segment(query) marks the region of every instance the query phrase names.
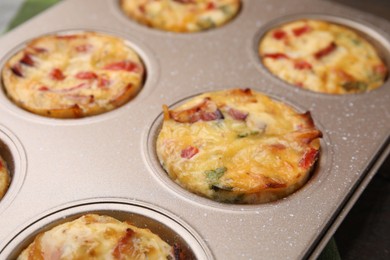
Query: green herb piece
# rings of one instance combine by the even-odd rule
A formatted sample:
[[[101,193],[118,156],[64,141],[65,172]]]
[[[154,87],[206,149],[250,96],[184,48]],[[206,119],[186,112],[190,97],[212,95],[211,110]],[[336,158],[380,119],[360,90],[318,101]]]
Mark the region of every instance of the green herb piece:
[[[237,137],[239,138],[243,138],[251,135],[251,136],[259,134],[259,131],[249,131],[251,132],[246,132],[238,134]]]
[[[211,28],[216,27],[216,25],[212,19],[208,17],[207,18],[201,19],[197,22],[197,25],[201,28],[203,29],[207,29]]]
[[[368,87],[368,86],[365,82],[355,81],[353,82],[346,82],[342,84],[342,87],[347,91],[366,91]]]
[[[218,8],[226,15],[230,16],[232,13],[232,12],[231,8],[227,5],[223,5]]]
[[[205,172],[207,178],[213,185],[218,182],[218,181],[224,174],[227,170],[227,168],[225,167],[221,167],[214,170],[210,170],[206,171]]]

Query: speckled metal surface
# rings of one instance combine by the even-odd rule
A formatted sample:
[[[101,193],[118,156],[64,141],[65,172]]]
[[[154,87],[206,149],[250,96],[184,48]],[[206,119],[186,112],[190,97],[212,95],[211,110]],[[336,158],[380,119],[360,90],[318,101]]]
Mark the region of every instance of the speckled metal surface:
[[[272,25],[298,17],[317,17],[345,24],[366,34],[379,48],[388,65],[390,61],[390,23],[363,12],[325,1],[311,0],[290,0],[288,6],[284,0],[243,1],[243,7],[236,19],[221,28],[194,34],[174,34],[146,28],[131,21],[120,12],[117,1],[99,0],[67,0],[0,38],[0,66],[29,39],[45,34],[67,30],[93,30],[110,33],[125,39],[138,51],[145,63],[148,73],[144,88],[135,99],[115,111],[92,117],[74,120],[64,120],[45,118],[21,110],[8,100],[3,91],[0,92],[0,153],[13,162],[13,180],[9,191],[0,203],[0,258],[6,258],[20,248],[25,238],[48,223],[75,214],[81,205],[106,212],[112,210],[137,213],[140,206],[165,217],[156,219],[167,225],[180,225],[179,236],[189,242],[197,258],[234,259],[293,259],[316,256],[323,240],[333,232],[330,226],[362,183],[373,174],[383,158],[389,153],[388,144],[390,129],[390,81],[379,89],[363,94],[336,96],[314,93],[293,87],[275,78],[264,69],[256,55],[256,45],[263,32]],[[197,93],[232,87],[249,87],[283,101],[302,111],[310,110],[317,125],[324,133],[321,159],[314,175],[305,187],[285,199],[262,205],[231,205],[216,203],[189,193],[169,181],[156,160],[154,143],[161,120],[161,104],[173,105]],[[127,204],[117,208],[116,203]]]

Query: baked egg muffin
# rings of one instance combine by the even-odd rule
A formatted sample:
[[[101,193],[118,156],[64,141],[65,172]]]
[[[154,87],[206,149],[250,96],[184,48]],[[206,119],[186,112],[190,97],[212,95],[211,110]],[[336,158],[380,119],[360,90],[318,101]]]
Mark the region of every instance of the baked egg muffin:
[[[239,12],[241,1],[239,0],[161,0],[157,1],[153,0],[121,0],[120,3],[121,8],[126,15],[138,22],[147,26],[162,30],[176,32],[195,32],[221,26],[229,21]]]
[[[384,84],[388,74],[388,69],[386,65],[381,59],[375,47],[357,32],[345,26],[326,21],[304,19],[283,24],[267,32],[260,42],[259,47],[259,55],[265,67],[273,74],[279,78],[295,86],[317,92],[332,94],[360,93],[372,90]]]
[[[76,118],[94,115],[109,111],[124,104],[135,96],[143,85],[144,71],[144,66],[139,57],[131,47],[123,40],[113,36],[94,32],[81,32],[72,34],[46,35],[33,40],[15,55],[8,60],[2,71],[2,79],[6,94],[14,103],[26,110],[44,116],[58,118]]]
[[[180,253],[175,254],[176,249],[168,244],[155,234],[148,229],[139,228],[127,222],[122,222],[111,217],[102,215],[92,214],[87,214],[75,220],[61,224],[47,231],[41,233],[37,235],[32,243],[19,255],[18,260],[31,259],[59,259],[63,260],[84,259],[103,259],[107,260],[114,259],[139,259],[162,260],[169,260],[180,259]]]
[[[4,159],[0,156],[0,201],[4,196],[5,194],[8,189],[10,182],[10,175],[8,170],[7,165]]]
[[[306,183],[319,156],[321,131],[316,128],[309,112],[301,114],[285,104],[274,100],[250,89],[232,89],[201,94],[173,109],[164,106],[164,120],[156,142],[156,150],[160,163],[172,180],[187,190],[191,192],[216,201],[231,203],[253,204],[270,202],[284,197],[296,191]]]

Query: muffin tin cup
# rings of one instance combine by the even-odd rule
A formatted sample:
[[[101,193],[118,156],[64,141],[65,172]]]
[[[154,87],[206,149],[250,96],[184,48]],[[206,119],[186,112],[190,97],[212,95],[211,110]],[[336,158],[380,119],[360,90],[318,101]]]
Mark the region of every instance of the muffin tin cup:
[[[287,4],[285,0],[244,1],[240,13],[230,22],[219,28],[192,34],[167,33],[142,26],[126,18],[120,11],[116,1],[100,0],[67,0],[60,3],[0,38],[0,66],[29,40],[50,33],[78,30],[93,31],[111,34],[127,40],[144,61],[147,72],[145,84],[138,96],[118,109],[92,117],[65,120],[45,118],[24,111],[9,101],[4,92],[0,91],[0,134],[1,154],[13,161],[13,178],[10,189],[0,204],[1,221],[0,226],[0,259],[21,250],[24,239],[30,239],[33,233],[65,216],[74,216],[87,211],[111,213],[105,209],[122,212],[143,213],[144,208],[152,212],[148,217],[155,219],[162,214],[172,220],[179,233],[199,259],[255,259],[316,258],[349,209],[389,152],[390,112],[390,83],[388,79],[382,87],[367,93],[342,95],[328,95],[295,88],[273,77],[262,65],[257,53],[257,44],[263,33],[273,25],[295,18],[323,18],[357,29],[378,45],[385,62],[389,65],[390,23],[377,17],[333,3],[317,0],[293,0]],[[255,205],[233,205],[214,202],[185,191],[167,177],[159,164],[154,148],[157,133],[162,121],[162,104],[174,105],[195,94],[238,87],[250,88],[291,106],[300,112],[310,111],[317,127],[324,133],[321,143],[321,157],[311,178],[305,186],[286,198],[270,203]],[[190,233],[180,231],[184,228]]]
[[[9,242],[0,253],[7,259],[16,259],[19,254],[33,241],[37,234],[47,231],[56,226],[64,223],[72,221],[86,214],[96,214],[109,216],[121,221],[127,221],[140,228],[145,228],[150,230],[161,238],[170,245],[177,244],[187,259],[212,259],[213,257],[205,244],[196,233],[186,224],[172,214],[152,205],[143,202],[131,201],[119,198],[105,198],[103,199],[92,199],[70,203],[59,208],[53,209],[50,212],[42,214],[23,227],[21,231],[8,241]]]

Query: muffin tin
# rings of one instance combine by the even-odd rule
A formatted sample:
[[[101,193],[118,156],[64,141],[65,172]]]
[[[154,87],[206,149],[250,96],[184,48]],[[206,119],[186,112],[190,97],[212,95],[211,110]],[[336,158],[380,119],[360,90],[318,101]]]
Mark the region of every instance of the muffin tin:
[[[82,30],[106,32],[124,39],[138,52],[145,64],[147,75],[144,87],[134,99],[116,110],[96,116],[79,119],[51,119],[32,114],[16,106],[0,90],[0,141],[1,155],[7,160],[12,176],[11,186],[0,204],[0,259],[13,258],[31,240],[33,235],[55,224],[87,212],[104,213],[121,219],[134,218],[141,226],[150,227],[166,240],[179,240],[192,257],[198,259],[259,259],[316,258],[349,209],[390,151],[389,141],[390,125],[390,84],[388,80],[382,87],[367,93],[342,95],[327,95],[293,87],[272,76],[262,65],[257,55],[257,44],[264,32],[272,26],[291,19],[306,17],[324,19],[347,25],[361,32],[377,46],[386,64],[390,64],[390,23],[368,14],[325,1],[303,0],[285,1],[281,0],[243,1],[242,9],[235,19],[222,27],[199,33],[183,34],[165,32],[145,27],[127,18],[119,9],[118,1],[98,0],[67,0],[59,4],[0,38],[0,67],[29,40],[45,34],[63,31]],[[162,122],[162,104],[172,106],[196,94],[235,87],[251,88],[294,107],[299,111],[311,111],[316,125],[323,133],[321,158],[312,177],[304,187],[286,198],[275,202],[257,205],[236,205],[217,203],[187,192],[169,180],[159,164],[154,148],[156,137]]]

